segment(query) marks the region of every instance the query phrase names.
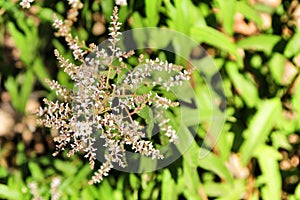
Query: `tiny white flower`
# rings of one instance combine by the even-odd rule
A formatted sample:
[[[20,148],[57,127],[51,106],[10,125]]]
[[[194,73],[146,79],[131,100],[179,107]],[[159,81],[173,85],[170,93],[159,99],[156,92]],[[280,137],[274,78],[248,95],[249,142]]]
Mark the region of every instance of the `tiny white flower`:
[[[23,8],[30,8],[31,4],[29,4],[34,2],[34,0],[22,0],[20,3],[20,4],[22,7]]]

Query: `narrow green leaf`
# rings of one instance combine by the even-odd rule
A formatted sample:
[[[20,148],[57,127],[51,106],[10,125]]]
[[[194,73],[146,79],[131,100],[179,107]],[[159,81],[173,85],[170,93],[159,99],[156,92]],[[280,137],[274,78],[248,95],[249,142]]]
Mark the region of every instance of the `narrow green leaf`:
[[[52,9],[43,7],[37,14],[39,18],[40,19],[45,22],[49,22],[53,23],[53,19],[54,11]]]
[[[208,182],[203,184],[204,190],[207,195],[211,197],[218,197],[223,196],[227,193],[229,188],[228,189],[228,184],[212,182]]]
[[[55,167],[66,175],[73,178],[74,174],[78,171],[77,170],[76,166],[75,166],[71,163],[56,159],[54,162],[54,165]]]
[[[297,28],[297,31],[288,42],[284,50],[284,55],[287,57],[291,57],[297,54],[298,52],[299,54],[300,48],[300,32]]]
[[[5,167],[1,166],[0,167],[0,178],[4,178],[8,176],[8,171]]]
[[[49,88],[49,86],[50,85],[46,84],[45,80],[48,79],[50,80],[51,79],[49,74],[46,69],[40,57],[36,58],[33,64],[33,70],[35,75],[43,86],[46,88]]]
[[[73,180],[73,184],[76,183],[74,184],[82,183],[83,180],[87,180],[86,179],[91,172],[90,166],[89,165],[85,165],[85,166],[81,168],[75,176]]]
[[[225,66],[226,71],[230,78],[233,83],[234,86],[239,95],[242,97],[246,104],[250,107],[254,107],[257,103],[259,99],[258,92],[256,87],[253,82],[249,79],[247,79],[245,75],[240,73],[239,73],[237,64],[232,62],[227,62]]]
[[[18,85],[16,80],[11,76],[9,76],[4,84],[4,85],[6,89],[10,95],[12,102],[12,103],[14,107],[17,111],[22,112],[22,109],[21,109],[19,101],[20,101],[19,97],[18,96]]]
[[[281,104],[280,99],[276,98],[272,99],[271,99],[263,101],[262,102],[257,112],[252,119],[251,118],[250,124],[248,129],[244,131],[243,135],[245,139],[245,141],[242,145],[240,149],[240,151],[242,158],[242,162],[245,166],[247,164],[253,155],[254,152],[257,147],[265,142],[271,130],[278,120],[278,116],[280,116],[281,112]]]
[[[26,21],[25,19],[21,20],[21,19],[16,22],[18,22],[18,26],[24,33],[24,34],[20,31],[19,31],[14,23],[10,22],[8,23],[8,27],[9,31],[11,34],[17,47],[21,52],[20,56],[22,61],[25,65],[26,67],[30,67],[32,63],[35,58],[35,52],[37,47],[38,41],[36,38],[38,38],[37,32],[37,28],[33,25],[30,30],[29,27],[30,23],[31,23],[29,19]]]
[[[246,19],[254,21],[257,25],[261,27],[263,26],[263,22],[258,12],[251,6],[245,1],[235,1],[236,7],[236,11],[237,11],[243,14],[243,15]]]
[[[32,70],[27,70],[25,75],[23,84],[22,84],[20,93],[20,97],[22,100],[21,102],[22,108],[21,108],[24,112],[25,110],[25,108],[31,93],[32,93],[35,81]]]
[[[223,23],[223,27],[225,30],[227,34],[231,35],[233,34],[234,20],[235,10],[236,1],[234,0],[218,0],[220,12],[220,18]]]
[[[273,78],[277,84],[283,84],[282,80],[283,78],[284,70],[286,59],[284,56],[278,53],[274,53],[272,56],[272,57],[269,62],[270,70],[271,74]]]
[[[282,183],[279,165],[278,160],[282,157],[280,153],[275,149],[272,147],[265,145],[261,145],[257,150],[255,153],[258,160],[259,165],[262,172],[261,178],[263,179],[264,183],[264,185],[261,191],[262,191],[262,199],[267,200],[280,200],[281,198],[281,190],[282,186],[281,183]]]
[[[231,131],[230,133],[231,126],[229,123],[225,123],[221,133],[217,141],[216,146],[218,149],[219,153],[219,157],[223,160],[228,160],[231,153],[232,146],[234,138],[234,135]]]
[[[26,163],[27,160],[25,152],[25,144],[23,142],[19,142],[17,145],[17,149],[18,151],[17,156],[16,154],[17,159],[16,161],[18,166],[20,166]]]
[[[295,190],[295,197],[299,199],[300,199],[300,184],[299,182]]]
[[[22,199],[23,194],[22,196],[21,192],[14,190],[10,188],[6,185],[2,184],[0,184],[0,198],[6,199],[17,200]]]
[[[205,183],[203,184],[205,192],[208,196],[213,197],[219,197],[218,200],[239,200],[245,191],[245,181],[243,180],[238,180],[238,179],[234,181],[234,185],[222,182],[222,183],[211,182]]]
[[[289,142],[287,136],[284,131],[275,131],[277,132],[273,132],[271,136],[272,142],[272,146],[278,149],[281,148],[289,150],[292,150],[293,147],[292,146]]]
[[[218,31],[210,27],[192,27],[191,30],[191,37],[198,42],[204,42],[208,44],[224,50],[233,55],[234,55],[237,60],[237,62],[239,66],[243,66],[242,58],[241,57],[238,52],[237,47],[230,39],[221,32]]]
[[[107,180],[104,179],[101,183],[101,187],[98,188],[99,192],[99,194],[101,197],[101,199],[108,200],[114,199],[113,198],[113,189]]]
[[[36,180],[40,180],[44,179],[44,175],[42,170],[38,164],[34,162],[29,162],[28,166],[30,170],[32,177]]]
[[[167,22],[169,28],[178,31],[187,35],[190,35],[191,27],[194,27],[195,25],[202,26],[206,24],[204,17],[199,8],[196,7],[191,1],[183,0],[175,0],[173,5],[170,0],[164,0],[164,4],[166,9],[162,9],[162,12],[170,18]]]
[[[199,176],[195,176],[194,173],[196,172],[197,166],[191,165],[190,165],[188,160],[185,159],[185,155],[186,157],[189,153],[188,152],[184,155],[183,168],[183,175],[185,186],[185,188],[184,193],[187,198],[188,196],[188,199],[194,199],[199,195],[198,193],[200,185],[200,181]],[[196,157],[195,159],[199,159],[198,160],[200,159]]]
[[[129,174],[129,181],[130,185],[134,190],[138,190],[140,187],[140,181],[136,176],[135,174]]]
[[[189,35],[190,29],[190,13],[186,11],[190,9],[189,5],[189,1],[183,0],[175,0],[175,4],[176,14],[175,16],[172,16],[174,27],[174,29],[178,31],[187,35]]]
[[[153,113],[150,107],[149,106],[145,106],[144,108],[139,111],[138,115],[143,118],[144,118],[147,124],[150,123],[150,122],[153,118]]]
[[[213,172],[219,176],[220,178],[224,179],[230,183],[232,184],[233,182],[233,178],[231,175],[231,174],[225,165],[223,160],[211,152],[207,152],[207,154],[204,158],[200,159],[199,158],[198,166],[202,168]],[[201,149],[201,151],[208,151],[205,149]],[[198,152],[200,156],[200,148]]]
[[[145,184],[142,184],[143,188],[142,186],[141,199],[151,199],[151,195],[153,192],[154,188],[156,184],[155,181],[151,181]],[[146,182],[146,180],[142,180],[145,182]]]
[[[281,38],[280,36],[274,35],[260,34],[260,35],[248,37],[245,38],[240,40],[237,44],[238,47],[241,48],[248,50],[262,51],[266,53],[267,54],[271,54],[272,51],[275,45],[275,44],[279,42]]]
[[[167,169],[163,171],[161,194],[162,195],[161,199],[164,200],[174,199],[178,199],[176,190],[175,186],[176,187],[174,180],[172,178],[171,174],[168,169]]]
[[[156,27],[159,21],[160,17],[159,13],[159,9],[161,6],[162,0],[145,0],[145,8],[147,24],[148,27]]]
[[[111,16],[114,5],[114,1],[108,0],[102,0],[101,3],[102,9],[105,16],[107,20],[110,20],[110,16]]]

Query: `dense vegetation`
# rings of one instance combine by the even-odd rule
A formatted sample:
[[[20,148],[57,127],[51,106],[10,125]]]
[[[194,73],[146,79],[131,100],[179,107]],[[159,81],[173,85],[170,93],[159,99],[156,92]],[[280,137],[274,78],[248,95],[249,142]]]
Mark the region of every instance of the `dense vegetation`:
[[[29,9],[23,9],[17,1],[0,0],[0,79],[1,83],[0,126],[0,199],[174,199],[260,199],[269,200],[284,199],[295,200],[300,199],[300,137],[300,81],[299,77],[300,57],[300,5],[298,1],[240,0],[242,1],[226,0],[199,1],[193,0],[128,0],[128,5],[119,7],[119,21],[123,23],[121,31],[137,28],[154,27],[164,27],[183,33],[203,47],[211,57],[222,78],[226,102],[220,102],[220,110],[225,111],[225,122],[222,131],[210,153],[203,157],[199,156],[203,149],[202,143],[207,133],[209,122],[201,118],[211,116],[210,109],[200,109],[200,124],[195,135],[195,139],[183,156],[167,167],[154,172],[135,174],[113,170],[100,184],[88,185],[93,173],[82,153],[68,158],[66,151],[53,158],[56,146],[52,139],[59,133],[37,125],[35,112],[43,103],[42,99],[46,97],[54,101],[57,97],[45,80],[55,80],[67,88],[73,88],[73,80],[58,66],[58,62],[53,52],[55,48],[66,58],[76,64],[72,52],[63,37],[58,37],[56,30],[52,27],[54,14],[60,18],[67,18],[70,7],[67,1],[42,0],[34,2]],[[97,44],[108,38],[108,27],[115,2],[111,0],[82,0],[83,7],[79,11],[77,19],[71,27],[71,32],[87,43]],[[196,101],[203,107],[211,105],[206,101],[210,96],[205,83],[200,77],[194,77],[194,89],[197,97]],[[159,56],[181,65],[187,64],[164,52],[153,52]],[[193,114],[187,120],[193,120]]]

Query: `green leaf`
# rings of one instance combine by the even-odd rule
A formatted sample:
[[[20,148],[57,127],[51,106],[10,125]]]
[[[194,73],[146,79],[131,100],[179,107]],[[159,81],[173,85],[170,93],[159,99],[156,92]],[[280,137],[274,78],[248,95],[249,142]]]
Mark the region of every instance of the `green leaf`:
[[[251,6],[245,1],[235,1],[236,7],[236,11],[237,11],[243,14],[244,17],[255,22],[258,26],[262,27],[263,26],[263,22],[258,12]]]
[[[247,50],[262,51],[266,53],[267,54],[271,54],[276,43],[277,43],[280,41],[281,37],[276,35],[261,34],[259,35],[243,38],[237,43],[237,47],[242,48]]]
[[[300,199],[300,184],[299,182],[295,190],[295,197],[299,199]]]
[[[284,50],[284,55],[287,57],[291,57],[297,54],[298,52],[299,54],[300,48],[300,32],[297,28],[297,31],[288,42]]]
[[[35,81],[35,76],[34,78],[32,70],[27,70],[26,75],[25,73],[24,81],[21,87],[20,95],[21,103],[22,107],[21,108],[24,112],[25,110],[25,108],[31,93],[32,93]]]
[[[134,190],[138,190],[140,187],[140,181],[136,176],[135,174],[129,174],[129,181],[130,185]]]
[[[151,196],[155,187],[156,184],[155,181],[150,181],[146,179],[148,179],[148,175],[146,174],[142,174],[145,176],[142,176],[142,184],[141,199],[151,199]]]
[[[211,152],[207,152],[209,151],[201,147],[198,152],[199,153],[198,155],[200,156],[200,153],[207,151],[205,158],[199,159],[198,165],[202,168],[213,172],[219,176],[220,178],[224,179],[230,183],[232,184],[233,182],[233,178],[227,167],[225,165],[224,161]]]
[[[20,166],[26,163],[27,157],[26,159],[25,150],[25,144],[23,142],[19,142],[17,145],[17,151],[18,149],[17,156],[16,154],[17,159],[16,161],[18,166]]]
[[[29,162],[28,166],[30,170],[31,174],[35,181],[36,180],[43,180],[44,178],[44,174],[42,170],[38,164],[34,162]]]
[[[216,143],[216,146],[219,152],[219,157],[223,160],[228,160],[229,157],[231,153],[232,146],[234,139],[234,134],[231,132],[230,131],[231,126],[229,123],[225,123],[218,139]]]
[[[278,53],[274,53],[272,56],[272,57],[269,62],[270,70],[270,72],[272,76],[277,84],[283,84],[282,80],[283,78],[284,70],[286,59],[284,56]]]
[[[53,23],[53,17],[55,12],[52,9],[43,7],[37,14],[39,18],[40,19],[44,22],[49,22]]]
[[[14,108],[20,113],[24,113],[26,105],[31,93],[33,90],[34,82],[35,82],[33,74],[31,70],[27,70],[25,74],[26,75],[20,74],[18,75],[22,75],[17,78],[21,78],[22,83],[18,83],[17,79],[12,78],[14,77],[9,76],[5,83],[5,87],[9,93],[11,97]]]
[[[145,9],[146,15],[147,27],[156,27],[159,21],[160,17],[159,13],[159,9],[157,8],[160,8],[162,3],[162,0],[145,0]]]
[[[4,178],[8,176],[8,171],[5,167],[1,166],[0,167],[0,178]]]
[[[176,185],[174,179],[173,180],[170,171],[167,169],[163,171],[162,183],[161,194],[162,195],[161,198],[162,200],[177,199],[178,199],[177,193],[176,190]]]
[[[223,27],[228,35],[232,35],[233,33],[234,21],[235,9],[236,11],[235,6],[237,1],[233,0],[218,0],[220,12],[220,18],[223,23]]]
[[[194,174],[196,171],[197,167],[198,166],[190,165],[189,161],[185,159],[185,155],[186,157],[188,155],[190,151],[185,154],[183,164],[183,175],[185,186],[184,194],[187,198],[188,199],[195,199],[197,198],[200,185],[200,181],[199,176],[195,176]],[[200,159],[196,157],[195,159],[199,160],[197,159]]]
[[[109,200],[113,199],[113,189],[107,180],[104,179],[101,183],[101,187],[98,188],[99,192],[99,196],[97,197],[101,196],[101,198],[105,200]]]
[[[144,27],[143,22],[144,22],[142,17],[138,12],[134,12],[132,15],[133,24],[132,25],[133,28],[140,28]],[[136,36],[135,38],[137,38]]]
[[[250,107],[254,107],[257,103],[259,99],[258,92],[256,87],[252,81],[244,75],[240,73],[239,73],[237,64],[232,62],[227,62],[225,66],[226,71],[230,78],[238,94],[242,97],[246,104]]]
[[[191,27],[198,26],[202,26],[206,25],[205,19],[202,12],[200,8],[196,7],[191,1],[183,0],[175,0],[173,5],[170,0],[164,0],[164,4],[166,9],[161,9],[164,14],[168,16],[169,16],[170,20],[167,20],[168,27],[175,30],[190,36]]]
[[[19,103],[18,90],[18,86],[17,81],[13,78],[15,77],[9,76],[4,84],[4,85],[6,89],[10,95],[12,102],[12,103],[14,107],[17,111],[22,112],[22,110]]]
[[[145,119],[145,120],[147,124],[147,128],[146,132],[150,135],[148,136],[152,135],[152,131],[154,127],[155,119],[154,115],[153,117],[153,112],[151,108],[149,106],[145,106],[143,109],[138,112],[138,115],[144,119]]]
[[[67,73],[62,70],[60,70],[59,72],[58,70],[57,78],[58,82],[63,86],[64,86],[68,89],[70,89],[74,88],[74,82],[71,81],[70,77]]]
[[[185,12],[188,10],[189,10],[189,1],[183,0],[175,0],[174,5],[175,3],[175,12],[170,12],[169,14],[171,15],[172,21],[172,25],[175,30],[185,34],[189,35],[190,29],[190,18],[189,12]]]
[[[234,185],[224,182],[220,183],[212,182],[205,183],[203,184],[205,193],[210,197],[219,197],[218,200],[239,200],[245,191],[245,181],[243,180],[238,180],[238,179],[234,181]]]
[[[30,67],[33,61],[34,61],[38,43],[39,40],[37,40],[38,36],[38,32],[37,27],[35,27],[31,18],[29,18],[26,20],[21,18],[17,21],[18,29],[15,24],[11,22],[8,23],[8,27],[9,31],[11,34],[17,47],[21,52],[20,56],[22,61],[25,65],[26,67]],[[21,29],[21,31],[18,30]]]
[[[66,175],[73,178],[74,174],[78,171],[77,170],[76,166],[75,166],[71,163],[56,159],[54,162],[54,165],[55,167]]]
[[[283,131],[279,132],[278,130],[277,132],[273,132],[271,136],[272,142],[272,146],[278,149],[281,148],[288,149],[286,150],[291,150],[292,148],[292,147]]]
[[[114,5],[114,1],[108,0],[102,0],[101,2],[102,10],[107,20],[110,20],[110,16],[111,16]]]
[[[192,27],[191,30],[191,37],[198,42],[204,42],[217,48],[218,48],[222,49],[235,56],[236,59],[239,66],[243,66],[243,62],[241,57],[238,52],[237,47],[230,39],[221,32],[212,28],[207,26],[208,27]]]
[[[262,172],[262,174],[260,178],[263,180],[264,185],[261,190],[262,192],[262,199],[267,200],[280,200],[281,198],[281,190],[282,186],[281,183],[282,183],[279,165],[278,160],[282,158],[281,154],[275,149],[272,147],[265,145],[261,145],[256,151],[255,153],[258,160],[259,165]]]
[[[212,182],[208,182],[203,184],[205,193],[206,193],[208,196],[213,197],[225,196],[228,191],[229,187],[229,185],[228,184]],[[229,188],[232,189],[232,187]]]
[[[251,120],[248,129],[244,131],[243,135],[245,139],[245,141],[242,145],[240,149],[240,151],[242,158],[242,162],[245,166],[248,163],[257,147],[258,147],[265,142],[272,129],[277,122],[278,122],[278,118],[281,114],[281,104],[280,99],[276,98],[275,98],[267,100],[263,101],[262,101],[257,112]]]
[[[22,199],[22,195],[23,196],[21,192],[8,187],[7,185],[1,184],[0,185],[0,198],[15,200],[17,200]]]
[[[73,180],[73,184],[75,184],[79,185],[79,183],[82,183],[82,180],[85,180],[91,172],[90,166],[88,165],[83,165],[85,166],[80,169],[77,170],[79,170],[78,173],[77,172]]]

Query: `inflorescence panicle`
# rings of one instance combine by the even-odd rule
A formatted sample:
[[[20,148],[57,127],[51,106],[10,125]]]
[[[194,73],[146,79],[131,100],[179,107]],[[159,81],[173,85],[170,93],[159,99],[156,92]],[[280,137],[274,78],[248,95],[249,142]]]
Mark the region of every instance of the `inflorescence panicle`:
[[[155,159],[163,159],[164,155],[154,146],[156,146],[146,134],[146,122],[136,120],[139,113],[145,109],[153,108],[154,122],[158,125],[160,133],[172,143],[178,143],[178,137],[165,115],[165,110],[180,104],[153,91],[139,92],[139,88],[145,85],[149,87],[159,86],[168,92],[173,86],[178,86],[189,79],[191,72],[180,66],[157,59],[153,60],[139,56],[139,64],[131,70],[124,61],[135,53],[132,51],[124,52],[117,46],[121,36],[120,28],[121,24],[118,20],[118,8],[115,7],[111,18],[108,50],[97,47],[93,44],[83,50],[84,42],[79,42],[77,37],[73,37],[70,32],[72,24],[76,19],[78,9],[82,7],[80,1],[70,0],[71,9],[74,15],[65,20],[61,20],[55,17],[53,26],[58,30],[57,35],[64,37],[73,53],[75,60],[83,61],[81,65],[75,65],[61,55],[56,49],[54,53],[60,65],[74,82],[74,90],[69,90],[55,81],[46,80],[51,89],[56,91],[59,101],[53,102],[44,98],[45,107],[39,109],[40,123],[47,127],[59,130],[59,134],[54,138],[57,150],[54,155],[63,150],[68,149],[68,157],[80,151],[85,153],[85,157],[89,160],[90,168],[94,168],[98,150],[95,144],[97,140],[103,140],[104,144],[102,148],[105,160],[89,183],[91,184],[100,182],[115,165],[127,167],[125,147],[131,146],[133,152]],[[158,77],[152,81],[153,73],[159,74],[163,72],[169,74],[169,78]],[[93,52],[94,57],[84,56],[89,52]],[[121,79],[116,82],[116,75],[120,75]]]

